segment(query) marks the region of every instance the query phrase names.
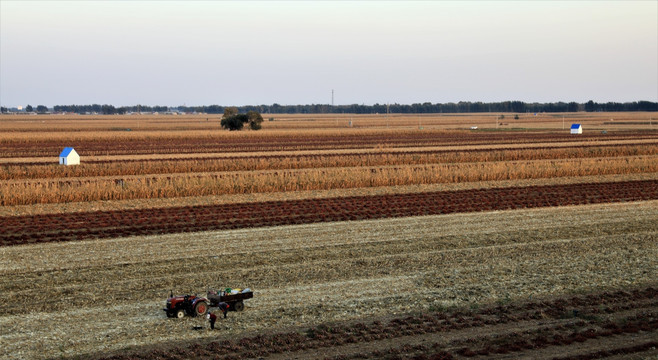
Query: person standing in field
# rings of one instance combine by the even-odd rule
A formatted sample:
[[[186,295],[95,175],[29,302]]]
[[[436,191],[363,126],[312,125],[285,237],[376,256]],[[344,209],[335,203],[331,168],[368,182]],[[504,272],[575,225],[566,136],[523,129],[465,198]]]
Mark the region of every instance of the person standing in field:
[[[208,313],[208,317],[210,324],[211,330],[214,330],[214,327],[217,317],[214,313],[210,312]]]
[[[227,314],[229,307],[229,305],[228,304],[224,302],[220,302],[218,305],[218,308],[223,312],[225,320],[227,318]]]

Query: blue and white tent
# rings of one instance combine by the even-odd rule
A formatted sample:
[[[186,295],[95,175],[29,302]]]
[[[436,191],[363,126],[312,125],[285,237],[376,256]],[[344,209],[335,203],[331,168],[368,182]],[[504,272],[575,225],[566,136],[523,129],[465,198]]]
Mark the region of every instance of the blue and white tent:
[[[71,147],[67,147],[60,153],[59,158],[59,164],[64,165],[79,165],[80,163],[80,158],[77,152]]]
[[[571,127],[571,134],[582,134],[582,125],[580,124],[572,124]]]

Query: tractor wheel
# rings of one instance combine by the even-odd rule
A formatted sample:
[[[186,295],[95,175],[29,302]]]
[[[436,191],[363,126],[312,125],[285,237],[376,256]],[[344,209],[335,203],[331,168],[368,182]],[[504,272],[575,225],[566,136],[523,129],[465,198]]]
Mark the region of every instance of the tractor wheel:
[[[167,311],[166,314],[167,317],[170,318],[174,317],[174,313],[170,312],[172,311]]]
[[[202,316],[206,314],[208,310],[208,306],[206,302],[202,301],[201,301],[197,303],[194,308],[194,316]]]
[[[236,311],[243,311],[244,309],[244,303],[241,301],[234,303],[233,307],[235,310]]]
[[[185,316],[185,312],[184,309],[180,309],[175,312],[175,317],[181,319],[179,318],[183,318]]]

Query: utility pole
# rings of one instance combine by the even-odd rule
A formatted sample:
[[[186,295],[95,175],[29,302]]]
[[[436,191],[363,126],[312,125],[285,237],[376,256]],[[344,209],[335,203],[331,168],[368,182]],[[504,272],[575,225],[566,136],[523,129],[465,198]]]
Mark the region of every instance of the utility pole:
[[[389,118],[389,105],[387,102],[386,111],[386,116],[387,126],[388,128]]]
[[[332,93],[331,102],[332,108],[334,105],[334,89],[332,89]]]

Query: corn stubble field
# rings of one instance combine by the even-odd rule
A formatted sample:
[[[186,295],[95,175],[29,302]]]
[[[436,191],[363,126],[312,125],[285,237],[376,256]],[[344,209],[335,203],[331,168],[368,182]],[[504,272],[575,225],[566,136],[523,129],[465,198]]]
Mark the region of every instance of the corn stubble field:
[[[0,357],[4,359],[88,358],[97,359],[292,359],[449,359],[482,358],[640,359],[658,356],[658,126],[652,123],[655,113],[576,113],[528,115],[499,124],[497,114],[371,115],[273,115],[260,131],[227,132],[219,130],[219,119],[210,115],[162,116],[95,116],[61,115],[0,117],[0,292],[6,300],[0,303]],[[162,310],[169,292],[205,294],[208,288],[251,287],[256,293],[243,312],[232,312],[211,332],[204,318],[168,319]],[[81,166],[57,166],[57,156],[64,146],[73,146],[81,155]],[[584,135],[569,135],[568,124],[583,123]]]

